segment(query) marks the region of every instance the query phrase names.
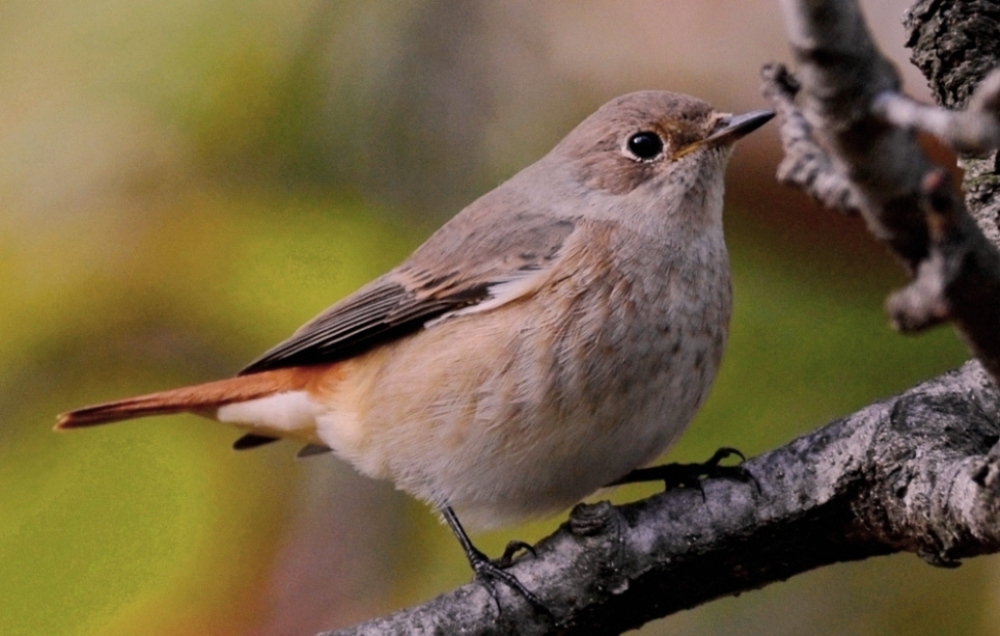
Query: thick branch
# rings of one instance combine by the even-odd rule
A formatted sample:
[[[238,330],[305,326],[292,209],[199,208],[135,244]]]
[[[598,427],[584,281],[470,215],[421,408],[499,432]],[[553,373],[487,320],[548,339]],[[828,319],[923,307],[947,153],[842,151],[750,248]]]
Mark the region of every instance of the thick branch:
[[[500,586],[502,605],[500,613],[487,591],[477,584],[468,584],[422,605],[342,631],[339,635],[436,634],[617,634],[652,620],[720,597],[758,588],[826,564],[903,551],[915,552],[934,565],[952,566],[961,558],[1000,551],[1000,392],[978,363],[974,363],[867,408],[745,463],[758,484],[716,479],[704,482],[704,495],[696,489],[678,489],[618,508],[606,503],[577,507],[559,531],[537,544],[537,557],[524,557],[510,570],[545,602],[553,616],[536,613],[524,600]]]
[[[942,140],[961,150],[984,152],[1000,143],[1000,123],[997,118],[1000,95],[1000,74],[990,75],[969,101],[968,110],[958,113],[916,104],[899,93],[899,77],[890,62],[880,54],[869,36],[856,0],[826,1],[782,0],[793,51],[799,64],[797,82],[779,64],[764,68],[764,91],[782,117],[782,138],[787,153],[778,177],[798,185],[832,207],[843,208],[846,199],[861,212],[873,233],[899,256],[914,276],[913,284],[892,297],[887,304],[893,323],[904,330],[922,329],[944,320],[951,320],[996,381],[1000,382],[1000,255],[969,215],[962,199],[920,149],[913,131],[915,127],[942,135]],[[821,187],[815,174],[827,176]],[[801,111],[793,101],[799,91]]]

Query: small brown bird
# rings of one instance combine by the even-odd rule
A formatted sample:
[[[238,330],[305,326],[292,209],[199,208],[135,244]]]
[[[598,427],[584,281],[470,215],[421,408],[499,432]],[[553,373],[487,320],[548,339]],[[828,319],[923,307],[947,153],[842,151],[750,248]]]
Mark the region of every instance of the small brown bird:
[[[300,456],[331,450],[368,476],[386,479],[440,510],[463,545],[477,575],[502,579],[536,602],[530,592],[471,545],[455,513],[481,526],[494,526],[556,512],[658,458],[682,432],[702,402],[717,372],[726,342],[731,306],[730,274],[722,224],[723,174],[734,142],[772,118],[772,111],[755,111],[738,117],[716,111],[704,101],[675,93],[646,91],[615,98],[579,125],[546,156],[464,209],[396,268],[326,310],[232,378],[78,409],[61,415],[56,428],[69,429],[146,416],[190,412],[246,429],[234,448],[250,448],[285,437],[306,442]]]

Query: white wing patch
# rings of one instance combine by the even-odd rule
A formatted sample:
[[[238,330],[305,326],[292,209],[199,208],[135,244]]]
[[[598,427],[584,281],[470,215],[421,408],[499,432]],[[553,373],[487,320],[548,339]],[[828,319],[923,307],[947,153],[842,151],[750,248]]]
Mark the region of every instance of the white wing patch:
[[[476,304],[453,311],[444,314],[424,323],[424,328],[428,329],[447,319],[453,317],[490,311],[520,298],[530,295],[537,291],[547,279],[550,272],[549,268],[520,272],[509,278],[493,284],[488,287],[489,298]]]

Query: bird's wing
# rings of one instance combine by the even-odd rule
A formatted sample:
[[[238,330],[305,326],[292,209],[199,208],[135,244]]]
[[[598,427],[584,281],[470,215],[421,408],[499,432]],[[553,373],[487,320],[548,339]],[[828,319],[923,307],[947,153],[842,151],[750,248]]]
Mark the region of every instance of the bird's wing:
[[[506,227],[484,227],[474,208],[468,210],[445,225],[401,265],[331,307],[303,326],[288,339],[266,352],[242,370],[241,375],[285,367],[333,362],[353,356],[379,345],[415,332],[454,313],[491,309],[531,292],[541,283],[575,225],[573,221],[553,221],[551,217],[537,214],[512,214],[503,220]]]

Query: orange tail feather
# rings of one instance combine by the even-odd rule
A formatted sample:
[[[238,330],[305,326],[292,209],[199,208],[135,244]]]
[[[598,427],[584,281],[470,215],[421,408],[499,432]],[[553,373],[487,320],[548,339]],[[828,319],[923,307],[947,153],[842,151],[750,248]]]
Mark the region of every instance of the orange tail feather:
[[[149,416],[188,412],[196,413],[210,411],[226,404],[253,399],[279,392],[300,389],[309,381],[298,367],[269,371],[139,396],[81,408],[59,415],[55,430],[84,427]]]

